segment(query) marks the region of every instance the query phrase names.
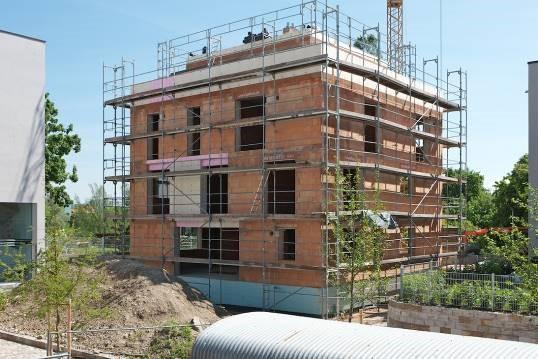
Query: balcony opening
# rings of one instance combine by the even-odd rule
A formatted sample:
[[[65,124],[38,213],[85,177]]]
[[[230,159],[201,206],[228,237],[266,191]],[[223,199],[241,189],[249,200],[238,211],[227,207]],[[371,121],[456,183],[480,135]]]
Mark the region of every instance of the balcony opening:
[[[286,229],[281,232],[281,259],[286,260],[295,260],[296,252],[295,229]]]
[[[222,252],[221,258],[227,260],[239,260],[239,228],[221,228],[221,254]]]
[[[415,142],[415,158],[416,162],[424,162],[425,160],[424,145],[424,141],[421,139],[416,139]]]
[[[416,114],[415,116],[415,120],[414,127],[416,131],[429,133],[431,134],[435,134],[436,130],[436,118],[427,116],[426,114]],[[431,110],[430,113],[431,115]]]
[[[364,128],[364,151],[367,152],[373,153],[377,153],[377,130],[375,126],[369,125],[365,125]]]
[[[425,127],[424,126],[424,118],[421,116],[419,116],[416,121],[415,126],[416,131],[424,132]]]
[[[187,154],[190,156],[195,156],[200,155],[200,132],[193,132],[188,134],[188,143]],[[189,127],[194,126],[200,126],[200,107],[194,107],[187,110],[187,124]]]
[[[228,213],[228,174],[214,174],[210,176],[206,176],[206,189],[205,193],[206,199],[206,212],[214,214],[223,214]]]
[[[408,176],[399,176],[399,192],[403,194],[409,194],[409,180]]]
[[[268,175],[267,188],[267,214],[295,214],[295,169],[290,170],[271,170]]]
[[[241,127],[239,130],[239,135],[240,139],[239,148],[240,151],[247,151],[252,150],[263,149],[264,145],[264,132],[263,125],[256,125],[252,126]]]
[[[148,140],[148,160],[152,160],[160,158],[159,157],[159,138],[151,138],[149,139]]]
[[[415,138],[415,158],[416,162],[424,162],[425,160],[424,147],[424,140],[420,138]],[[421,116],[417,118],[415,125],[415,130],[420,132],[424,132],[425,129],[424,124],[424,118]]]
[[[159,159],[159,139],[155,137],[147,139],[147,156],[148,160]],[[154,132],[159,131],[159,113],[147,114],[147,132]]]
[[[168,191],[168,180],[159,178],[153,178],[148,180],[148,195],[149,193],[148,210],[149,214],[169,214],[170,201]]]
[[[203,251],[205,258],[209,258],[209,254],[214,259],[235,260],[239,260],[239,228],[201,228],[201,248]]]
[[[160,117],[159,113],[155,113],[151,114],[148,114],[147,117],[147,130],[148,132],[152,132],[159,131],[159,117]]]
[[[179,256],[181,251],[190,250],[195,250],[201,248],[200,232],[200,228],[190,227],[176,227],[174,235],[175,235],[175,241],[174,252],[176,256]]]
[[[255,150],[264,148],[264,130],[263,125],[257,125],[245,126],[238,129],[237,136],[237,146],[239,151],[244,151]],[[264,116],[264,108],[266,101],[265,97],[261,96],[237,101],[236,105],[237,111],[236,110],[238,120],[260,117]]]
[[[264,113],[264,107],[266,100],[263,96],[255,97],[238,101],[238,107],[239,119],[243,119],[257,117],[262,117]]]
[[[198,277],[207,277],[209,273],[218,275],[220,277],[226,277],[226,279],[237,280],[239,267],[232,265],[226,265],[212,264],[209,269],[207,263],[175,263],[174,270],[176,275],[194,275]]]
[[[181,257],[207,259],[211,256],[212,259],[239,260],[239,228],[220,228],[214,227],[210,228],[202,227],[176,227],[174,234],[174,254]]]
[[[364,114],[369,116],[376,117],[377,117],[377,102],[367,99],[365,99],[364,110]]]

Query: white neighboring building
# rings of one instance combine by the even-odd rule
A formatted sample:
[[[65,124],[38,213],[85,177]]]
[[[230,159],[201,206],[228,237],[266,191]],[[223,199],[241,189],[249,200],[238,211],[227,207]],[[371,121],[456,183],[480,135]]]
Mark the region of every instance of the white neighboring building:
[[[34,255],[45,246],[45,130],[44,107],[45,85],[45,41],[0,30],[0,185],[0,255],[5,259],[15,248],[24,248],[27,256]]]
[[[529,69],[528,97],[529,125],[529,137],[528,141],[529,147],[528,151],[529,157],[529,184],[538,189],[538,61],[532,61],[528,63]],[[538,240],[536,232],[537,229],[531,214],[529,219],[530,229],[529,227],[530,247],[538,248]]]

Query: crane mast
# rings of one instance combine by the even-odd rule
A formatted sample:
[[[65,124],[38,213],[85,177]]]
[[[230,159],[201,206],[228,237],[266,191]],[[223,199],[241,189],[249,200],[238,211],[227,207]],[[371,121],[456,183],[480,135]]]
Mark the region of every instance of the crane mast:
[[[404,70],[405,62],[403,44],[403,0],[387,0],[387,61],[391,69],[397,72],[401,72]]]

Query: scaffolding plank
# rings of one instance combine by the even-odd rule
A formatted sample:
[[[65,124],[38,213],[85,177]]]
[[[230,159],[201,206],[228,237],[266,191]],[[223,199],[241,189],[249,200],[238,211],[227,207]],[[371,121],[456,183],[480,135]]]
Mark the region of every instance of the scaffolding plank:
[[[126,96],[111,99],[104,102],[104,106],[130,106],[131,102],[180,92],[202,87],[206,87],[210,84],[214,85],[231,81],[235,81],[250,78],[260,77],[267,73],[275,73],[301,67],[317,64],[323,64],[326,58],[325,54],[316,56],[295,61],[278,64],[266,67],[264,71],[259,71],[262,69],[256,69],[244,71],[197,81],[166,87],[159,88],[152,90],[133,94]]]
[[[339,65],[340,70],[355,74],[372,79],[375,78],[380,84],[403,93],[408,94],[418,99],[431,103],[438,103],[440,107],[444,108],[448,111],[460,111],[460,105],[437,96],[415,87],[377,70],[378,69],[371,69],[367,67],[341,60],[338,61],[335,59],[330,58],[329,60],[332,67],[336,68]]]
[[[427,140],[434,142],[436,141],[440,144],[444,145],[448,147],[459,147],[461,144],[457,141],[448,138],[437,136],[433,134],[427,132],[421,131],[414,129],[410,129],[407,127],[385,119],[381,118],[377,118],[373,116],[368,115],[357,112],[345,110],[339,110],[340,116],[342,116],[367,122],[371,122],[376,123],[378,120],[382,127],[403,133],[412,133],[415,137]],[[329,111],[333,115],[338,114],[334,111]]]
[[[216,265],[225,265],[241,267],[259,268],[278,269],[295,269],[306,270],[321,271],[325,270],[325,267],[321,266],[302,265],[286,262],[288,263],[265,263],[253,261],[227,260],[211,258],[194,258],[175,256],[132,256],[130,255],[126,257],[131,259],[163,261],[163,259],[166,261],[181,263],[210,264]]]
[[[340,166],[358,167],[361,168],[379,170],[386,173],[392,173],[404,175],[410,175],[416,177],[434,180],[438,180],[444,182],[448,182],[459,183],[459,179],[442,175],[437,175],[429,173],[409,170],[375,163],[364,163],[353,161],[340,161]],[[337,167],[337,164],[331,163],[328,165],[332,167]]]
[[[261,166],[257,167],[240,168],[226,167],[216,167],[197,169],[191,170],[173,171],[165,170],[164,175],[166,177],[175,177],[210,174],[227,173],[252,172],[260,172],[264,170]],[[316,168],[321,166],[321,162],[297,162],[293,163],[285,163],[281,164],[277,163],[273,164],[269,163],[265,165],[265,169],[268,170],[274,169],[275,170],[296,169],[303,168]],[[129,181],[133,179],[160,178],[164,174],[160,171],[155,172],[149,172],[137,175],[132,174],[124,176],[119,175],[117,176],[106,176],[105,181]]]
[[[188,128],[168,130],[158,131],[143,134],[122,136],[105,138],[105,143],[127,143],[133,140],[150,138],[201,131],[205,130],[214,129],[235,128],[252,125],[263,124],[264,120],[262,117],[257,119],[241,120],[234,120],[216,124],[209,126],[193,126]],[[272,122],[291,119],[321,116],[326,114],[326,111],[322,109],[314,109],[312,110],[299,111],[267,116],[265,117],[265,122]],[[172,121],[175,119],[171,119],[168,121]]]

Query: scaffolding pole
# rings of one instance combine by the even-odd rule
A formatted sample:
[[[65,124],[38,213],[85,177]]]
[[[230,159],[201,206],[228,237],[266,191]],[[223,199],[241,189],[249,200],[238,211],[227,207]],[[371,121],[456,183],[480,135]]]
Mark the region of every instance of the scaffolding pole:
[[[184,275],[183,267],[199,275],[197,266],[204,266],[202,285],[211,301],[225,302],[223,285],[231,278],[240,279],[244,268],[260,286],[262,310],[279,310],[294,297],[303,296],[303,284],[287,292],[280,285],[291,281],[285,274],[312,271],[320,278],[311,288],[319,289],[319,315],[325,319],[342,311],[340,284],[342,274],[337,240],[332,242],[330,216],[341,215],[340,203],[333,203],[333,171],[354,167],[372,182],[360,189],[373,199],[368,202],[373,207],[377,200],[410,231],[404,237],[402,225],[387,242],[386,267],[450,255],[461,243],[465,213],[465,179],[467,155],[467,74],[462,70],[447,72],[446,81],[439,77],[438,58],[423,61],[422,71],[416,67],[416,47],[403,44],[401,1],[392,1],[394,12],[387,12],[388,35],[381,34],[379,24],[371,28],[323,2],[302,0],[301,4],[242,19],[157,44],[157,71],[135,75],[133,62],[122,59],[121,66],[103,66],[103,187],[103,210],[102,243],[109,242],[105,218],[113,218],[114,242],[119,254],[152,262],[157,258],[162,268],[173,266],[176,275]],[[276,187],[276,174],[280,170],[294,171],[293,213],[275,213],[275,196],[282,195]],[[295,263],[285,261],[282,228],[291,228],[319,223],[319,238],[301,237],[294,231]],[[242,149],[242,129],[254,129],[261,125],[261,147]],[[260,116],[243,119],[241,113],[259,113],[251,108],[240,107],[242,97],[262,97]],[[302,189],[298,177],[319,168],[319,188]],[[374,153],[366,150],[366,125],[375,127]],[[158,107],[158,131],[154,131],[144,122],[153,109]],[[187,119],[191,106],[200,107],[198,125],[190,126]],[[258,176],[257,190],[231,181]],[[198,71],[207,74],[203,81],[191,84],[181,80]],[[197,243],[183,236],[181,228],[197,228]],[[375,49],[359,44],[370,32],[376,36]],[[291,132],[284,126],[304,120],[304,131]],[[308,132],[315,123],[322,128],[319,139],[314,140]],[[149,159],[153,139],[158,141],[159,152]],[[189,153],[196,132],[199,155]],[[433,75],[426,72],[427,63],[437,64]],[[225,75],[225,71],[241,61],[235,72]],[[303,58],[293,58],[295,48],[305,54]],[[156,222],[160,224],[160,234],[150,232]],[[190,188],[183,185],[192,179],[200,179]],[[408,247],[405,254],[399,252],[405,239]],[[249,61],[258,63],[258,69],[248,69]],[[319,251],[304,251],[315,243]],[[218,176],[218,186],[213,186],[213,176]],[[457,188],[453,197],[447,187]],[[425,229],[432,222],[436,230]],[[434,150],[427,153],[426,142]],[[268,188],[271,175],[273,188]]]

